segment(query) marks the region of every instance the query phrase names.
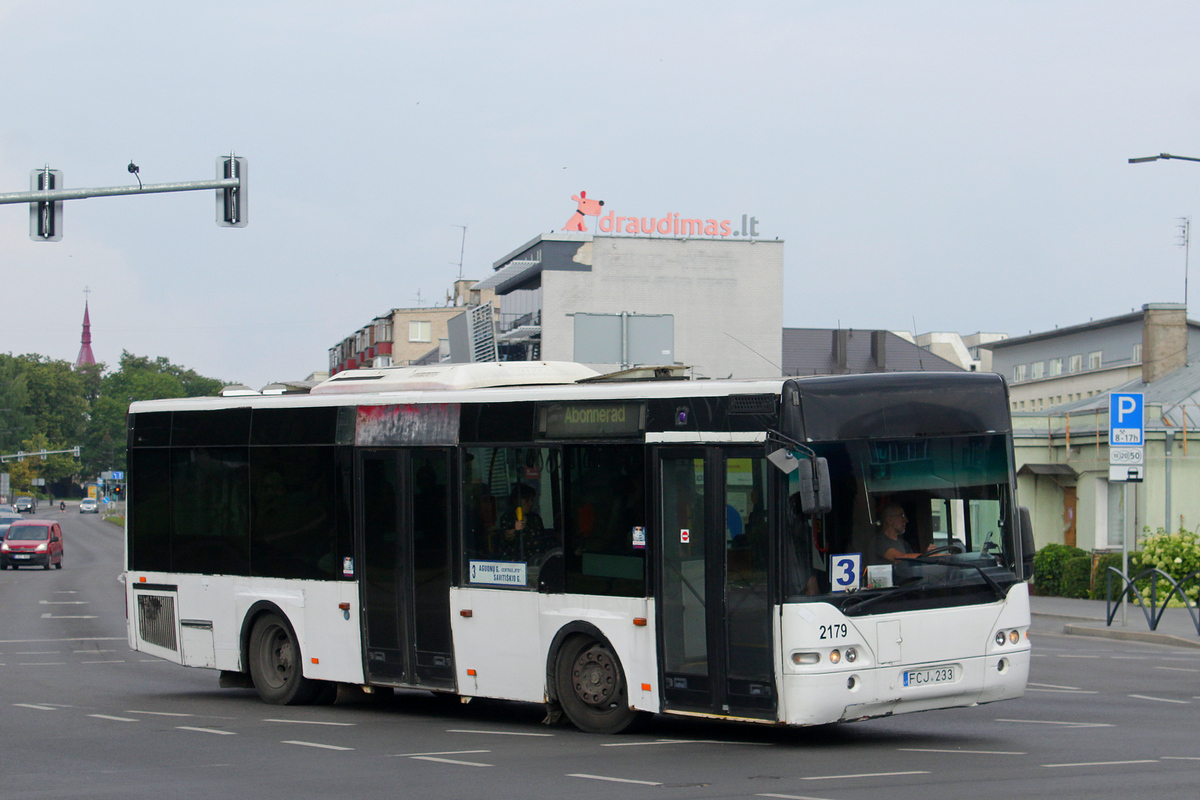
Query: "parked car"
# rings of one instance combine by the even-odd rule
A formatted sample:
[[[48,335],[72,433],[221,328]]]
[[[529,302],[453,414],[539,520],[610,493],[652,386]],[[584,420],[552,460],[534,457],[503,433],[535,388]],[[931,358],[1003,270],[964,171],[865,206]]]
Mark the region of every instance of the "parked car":
[[[33,513],[37,507],[37,503],[35,499],[30,497],[18,497],[14,503],[13,507],[16,512],[21,513]]]
[[[47,520],[21,520],[12,523],[0,544],[0,569],[15,568],[26,566],[40,566],[48,570],[52,566],[62,569],[63,551],[62,531],[59,523]]]
[[[79,506],[79,513],[99,513],[99,504],[95,498],[89,498],[91,497],[82,499]]]
[[[24,518],[14,512],[6,511],[0,511],[0,540],[3,540],[9,526],[15,522],[20,521]]]

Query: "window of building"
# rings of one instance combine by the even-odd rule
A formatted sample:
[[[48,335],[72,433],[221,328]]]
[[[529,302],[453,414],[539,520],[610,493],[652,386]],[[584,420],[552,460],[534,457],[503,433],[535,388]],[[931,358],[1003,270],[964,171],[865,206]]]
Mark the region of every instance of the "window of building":
[[[1088,354],[1088,370],[1100,369],[1102,360],[1102,351],[1094,351]]]
[[[427,321],[409,321],[409,335],[408,340],[411,342],[431,342],[431,322]]]
[[[1026,378],[1026,371],[1027,365],[1024,364],[1014,365],[1014,382],[1024,381]]]
[[[1055,358],[1049,360],[1049,376],[1054,377],[1062,375],[1063,367],[1063,358]]]
[[[1142,358],[1142,347],[1141,343],[1133,345],[1132,356],[1134,362],[1141,362]]]
[[[1069,357],[1068,364],[1068,372],[1072,374],[1082,371],[1083,357],[1080,353]]]
[[[1040,379],[1044,376],[1044,371],[1045,363],[1042,361],[1032,363],[1031,378],[1035,380]]]

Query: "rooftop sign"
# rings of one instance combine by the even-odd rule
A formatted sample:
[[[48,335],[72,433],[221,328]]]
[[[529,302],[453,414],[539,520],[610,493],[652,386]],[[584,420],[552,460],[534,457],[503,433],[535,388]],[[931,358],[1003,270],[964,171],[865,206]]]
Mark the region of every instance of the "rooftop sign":
[[[733,221],[726,219],[695,217],[686,217],[678,212],[669,212],[662,217],[619,216],[612,211],[600,217],[605,202],[587,198],[585,191],[571,197],[577,204],[577,209],[562,230],[588,232],[585,220],[587,216],[599,217],[597,225],[600,232],[684,237],[703,236],[726,238],[742,237],[755,238],[759,237],[757,217],[742,214],[740,227],[735,229]]]

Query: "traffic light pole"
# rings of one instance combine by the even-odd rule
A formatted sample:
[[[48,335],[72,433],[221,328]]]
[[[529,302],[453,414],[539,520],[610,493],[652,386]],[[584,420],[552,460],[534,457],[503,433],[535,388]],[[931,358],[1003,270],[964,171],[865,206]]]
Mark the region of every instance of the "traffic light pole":
[[[35,203],[106,196],[190,191],[212,189],[234,189],[241,188],[241,178],[215,179],[214,180],[156,184],[148,184],[142,187],[131,187],[127,186],[71,189],[60,189],[0,194],[0,204]]]

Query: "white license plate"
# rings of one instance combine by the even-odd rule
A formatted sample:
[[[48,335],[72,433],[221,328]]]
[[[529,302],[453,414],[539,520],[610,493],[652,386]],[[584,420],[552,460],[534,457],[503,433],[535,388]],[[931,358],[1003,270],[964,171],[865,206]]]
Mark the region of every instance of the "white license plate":
[[[18,554],[13,556],[14,559],[27,559],[31,558],[31,556],[27,554]]]
[[[951,682],[955,681],[955,667],[950,665],[919,670],[906,671],[903,676],[903,683],[905,687],[912,687],[933,684]]]

